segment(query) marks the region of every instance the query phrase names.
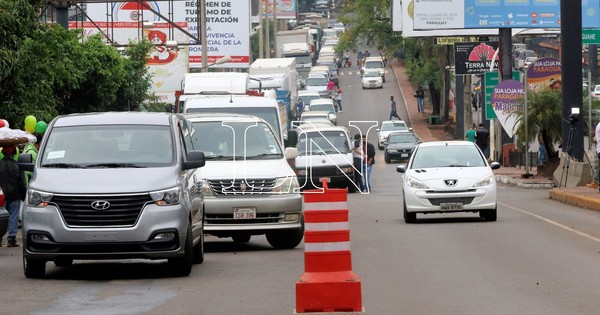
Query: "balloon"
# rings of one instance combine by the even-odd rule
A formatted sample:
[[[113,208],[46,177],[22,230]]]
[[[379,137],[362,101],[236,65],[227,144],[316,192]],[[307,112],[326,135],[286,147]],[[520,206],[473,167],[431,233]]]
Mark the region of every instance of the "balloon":
[[[34,132],[37,121],[37,120],[35,117],[35,116],[30,115],[26,117],[24,123],[25,121],[25,130],[31,133],[33,133]]]
[[[0,119],[0,128],[8,127],[8,122],[6,120],[2,119]]]
[[[35,126],[34,131],[37,133],[43,134],[46,130],[47,129],[47,125],[46,122],[42,121],[38,121]]]

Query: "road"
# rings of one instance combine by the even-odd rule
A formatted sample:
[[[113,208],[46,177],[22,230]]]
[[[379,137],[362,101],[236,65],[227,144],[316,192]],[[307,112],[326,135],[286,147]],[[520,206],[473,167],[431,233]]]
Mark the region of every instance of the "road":
[[[349,194],[353,270],[362,280],[363,304],[368,314],[598,314],[600,307],[600,213],[577,208],[548,199],[548,191],[519,189],[511,186],[499,186],[498,222],[482,222],[476,214],[460,214],[419,216],[416,224],[405,225],[401,213],[400,174],[395,172],[395,165],[385,163],[379,150],[372,178],[374,190],[371,195]],[[20,248],[0,248],[0,272],[3,288],[0,292],[0,314],[242,314],[247,315],[292,314],[295,306],[295,283],[304,270],[303,244],[292,250],[273,250],[264,237],[253,237],[249,244],[235,245],[231,240],[206,237],[206,262],[195,266],[190,277],[171,278],[163,261],[76,261],[71,268],[59,268],[48,262],[48,280],[33,280],[23,277]],[[341,121],[388,119],[390,94],[397,96],[401,117],[403,105],[391,71],[383,90],[361,91],[357,74],[340,76],[345,100]],[[370,134],[369,141],[376,141],[375,136]]]

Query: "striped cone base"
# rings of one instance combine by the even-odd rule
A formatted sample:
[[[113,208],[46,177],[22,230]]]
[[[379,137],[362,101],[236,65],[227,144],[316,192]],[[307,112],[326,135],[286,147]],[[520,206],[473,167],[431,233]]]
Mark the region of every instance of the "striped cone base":
[[[327,312],[362,312],[361,280],[351,271],[343,272],[328,272],[304,273],[296,283],[296,313],[302,313]]]

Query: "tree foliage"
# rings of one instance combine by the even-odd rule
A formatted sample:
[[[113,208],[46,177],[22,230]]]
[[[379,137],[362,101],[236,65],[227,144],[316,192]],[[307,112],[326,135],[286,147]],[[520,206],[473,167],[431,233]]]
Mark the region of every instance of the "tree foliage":
[[[8,120],[13,127],[19,127],[26,115],[33,115],[40,120],[50,121],[55,115],[79,112],[102,111],[117,111],[133,109],[150,97],[148,93],[151,77],[145,64],[151,47],[148,42],[132,43],[126,51],[126,57],[121,56],[114,47],[106,45],[100,36],[93,36],[82,41],[81,31],[63,29],[60,25],[44,24],[37,19],[38,4],[23,0],[0,0],[0,117]]]

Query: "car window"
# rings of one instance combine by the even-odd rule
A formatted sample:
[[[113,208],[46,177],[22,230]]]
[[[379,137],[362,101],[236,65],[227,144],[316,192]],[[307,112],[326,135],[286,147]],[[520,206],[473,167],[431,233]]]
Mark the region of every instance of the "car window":
[[[368,61],[366,62],[365,63],[365,68],[384,68],[384,66],[382,62],[380,61]]]
[[[364,73],[364,77],[379,77],[381,76],[379,72],[377,71],[367,71]]]
[[[454,145],[450,146],[443,146],[421,147],[416,150],[410,168],[423,168],[446,167],[481,167],[486,165],[485,161],[477,149],[474,145]]]
[[[325,111],[331,113],[333,113],[335,110],[333,105],[329,104],[312,104],[314,105],[310,105],[310,110],[313,111]]]
[[[346,154],[351,152],[346,133],[339,131],[319,131],[317,132],[309,132],[301,134],[298,141],[297,148],[300,155],[306,155],[310,153],[315,154]]]
[[[399,131],[408,130],[406,123],[400,121],[397,121],[393,122],[383,123],[380,129],[382,131]]]
[[[388,139],[388,143],[414,143],[418,141],[416,137],[411,133],[405,133],[407,134],[401,133],[395,133],[390,135]]]
[[[309,86],[323,86],[327,85],[327,80],[323,77],[310,77],[306,79],[306,85]]]

